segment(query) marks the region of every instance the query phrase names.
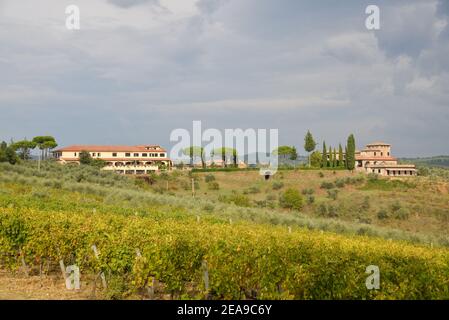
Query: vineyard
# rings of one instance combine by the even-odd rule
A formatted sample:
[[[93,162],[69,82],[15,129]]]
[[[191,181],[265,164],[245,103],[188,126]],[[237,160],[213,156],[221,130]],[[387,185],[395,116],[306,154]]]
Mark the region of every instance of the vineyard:
[[[78,187],[62,184],[50,177],[52,169],[26,177],[27,168],[3,166],[0,175],[0,267],[16,273],[25,265],[31,274],[59,272],[59,261],[63,261],[65,265],[78,265],[82,277],[94,278],[102,273],[108,286],[102,289],[98,278],[100,297],[115,299],[138,298],[207,299],[449,299],[449,250],[443,247],[345,233],[341,234],[304,227],[293,218],[274,225],[267,219],[253,220],[232,218],[211,212],[205,214],[203,209],[195,210],[179,202],[147,201],[143,198],[136,202],[132,197],[118,201],[108,192],[97,187],[113,188],[113,192],[120,193],[119,186],[131,192],[146,193],[127,178],[85,171]],[[367,290],[365,268],[374,264],[380,268],[380,290]],[[69,171],[76,181],[79,171]],[[92,245],[98,249],[97,257],[92,249]]]

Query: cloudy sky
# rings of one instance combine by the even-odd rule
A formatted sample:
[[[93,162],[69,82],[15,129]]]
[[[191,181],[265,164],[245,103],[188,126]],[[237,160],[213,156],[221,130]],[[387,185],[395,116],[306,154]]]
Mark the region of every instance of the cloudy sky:
[[[78,144],[161,144],[170,148],[169,133],[176,128],[192,128],[192,120],[201,120],[204,128],[279,128],[280,144],[297,145],[302,154],[303,137],[308,128],[318,140],[334,145],[344,141],[349,133],[354,133],[359,147],[371,141],[382,140],[392,143],[396,156],[449,155],[449,0],[306,1],[294,0],[0,0],[0,140],[31,138],[36,135],[54,135],[61,145]],[[369,3],[380,6],[381,29],[376,31],[365,29],[365,8]],[[71,4],[77,4],[81,11],[81,31],[67,30],[65,8]]]

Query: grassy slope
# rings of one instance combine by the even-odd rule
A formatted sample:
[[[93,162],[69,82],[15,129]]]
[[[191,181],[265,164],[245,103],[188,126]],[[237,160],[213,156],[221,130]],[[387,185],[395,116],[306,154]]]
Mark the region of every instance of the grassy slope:
[[[372,228],[373,235],[420,241],[438,240],[413,233],[394,232],[389,229],[372,227],[351,222],[354,218],[351,213],[367,195],[372,199],[366,213],[374,214],[378,208],[387,207],[392,201],[411,202],[407,208],[413,209],[418,204],[425,210],[431,209],[427,216],[430,226],[421,226],[425,220],[412,220],[414,211],[409,219],[397,221],[393,218],[375,221],[377,225],[394,226],[405,229],[415,225],[415,229],[424,234],[443,227],[433,225],[440,218],[433,210],[447,210],[447,183],[439,180],[419,179],[410,184],[371,181],[342,187],[336,200],[327,199],[326,191],[320,188],[321,181],[331,181],[351,174],[344,172],[326,172],[322,178],[315,171],[285,172],[277,178],[285,184],[280,190],[272,191],[272,181],[266,182],[253,173],[214,173],[221,188],[217,191],[208,191],[202,174],[197,175],[201,190],[193,200],[182,186],[190,177],[182,175],[170,178],[168,194],[156,194],[154,190],[167,193],[165,181],[159,180],[151,186],[138,187],[132,179],[98,172],[92,169],[46,166],[40,174],[30,167],[0,165],[0,204],[4,225],[15,219],[26,219],[25,225],[31,230],[29,242],[25,247],[29,256],[34,258],[41,248],[38,242],[57,241],[65,244],[73,235],[73,240],[87,249],[90,242],[104,243],[103,233],[116,240],[109,248],[106,241],[101,250],[108,252],[103,267],[108,268],[119,260],[120,270],[129,270],[121,278],[135,277],[141,281],[143,274],[135,270],[135,257],[123,256],[123,251],[134,251],[128,244],[140,244],[145,259],[166,253],[158,251],[160,247],[170,248],[169,254],[178,253],[187,261],[198,261],[206,256],[214,275],[212,280],[216,297],[241,298],[240,288],[257,291],[257,297],[296,298],[369,298],[446,297],[445,286],[440,280],[447,279],[447,251],[357,236],[342,236],[305,230],[297,226],[337,231],[344,233],[360,233],[361,228]],[[307,205],[301,213],[275,208],[243,208],[218,201],[219,196],[242,192],[255,185],[261,192],[246,195],[252,200],[264,199],[267,194],[280,192],[289,186],[301,189],[306,188],[315,190],[316,203]],[[154,266],[164,284],[179,287],[179,283],[172,281],[175,274],[191,282],[198,291],[201,274],[194,269],[190,273],[179,275],[185,265],[172,265],[170,260],[163,260],[160,271]],[[364,266],[371,263],[379,264],[384,272],[386,289],[375,294],[368,294],[363,287]],[[342,209],[337,220],[316,216],[315,208],[321,203],[339,205]],[[71,237],[56,231],[69,222],[82,229],[75,228]],[[273,277],[283,285],[284,293],[278,292],[271,287],[274,282]],[[195,248],[197,255],[184,254],[184,245]],[[59,252],[44,249],[44,254],[58,259]],[[54,231],[48,240],[42,236],[50,226]],[[417,282],[408,283],[407,272],[415,275]],[[290,225],[294,228],[290,235],[285,226],[274,226],[274,224]],[[86,261],[86,254],[83,250],[79,260]],[[160,246],[152,247],[151,242],[162,241]],[[15,251],[4,242],[8,237],[3,239],[4,248]],[[163,274],[167,268],[174,268],[169,275]],[[267,255],[275,260],[259,260]],[[149,232],[143,239],[139,232]],[[219,285],[224,279],[229,286]],[[202,216],[199,224],[194,216]],[[229,226],[228,218],[233,218],[233,224]],[[98,232],[97,228],[106,228],[104,232]],[[261,274],[270,274],[265,278],[261,279]],[[186,292],[182,284],[179,292]],[[68,252],[74,249],[67,245]],[[175,248],[174,243],[183,245]],[[225,265],[223,259],[229,259]]]

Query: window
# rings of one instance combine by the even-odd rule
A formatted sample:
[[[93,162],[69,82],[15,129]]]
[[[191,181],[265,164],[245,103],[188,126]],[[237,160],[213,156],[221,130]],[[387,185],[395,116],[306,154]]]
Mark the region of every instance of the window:
[[[160,153],[160,157],[164,157],[166,155],[164,153]]]
[[[117,153],[112,153],[113,158],[114,157],[117,157]]]
[[[387,155],[390,156],[390,152],[387,152]]]
[[[139,153],[134,153],[134,157],[139,157]]]
[[[97,156],[100,157],[101,157],[101,153],[98,153]]]
[[[96,153],[92,153],[92,156],[95,157],[96,155]]]
[[[381,172],[381,170],[379,168],[378,171],[379,175]]]
[[[374,156],[376,156],[376,152],[374,152]]]
[[[383,156],[383,152],[381,152],[381,156]]]
[[[125,153],[125,157],[130,157],[130,153]]]
[[[76,151],[74,154],[75,158],[77,155]]]
[[[149,155],[146,153],[142,153],[142,157],[147,157]]]

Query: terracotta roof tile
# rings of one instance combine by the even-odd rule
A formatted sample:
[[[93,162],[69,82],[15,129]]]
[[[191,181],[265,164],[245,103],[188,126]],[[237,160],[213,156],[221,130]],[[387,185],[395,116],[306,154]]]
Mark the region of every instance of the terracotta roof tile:
[[[65,147],[55,150],[54,152],[72,151],[75,152],[85,151],[92,152],[152,152],[150,151],[157,152],[165,152],[167,151],[158,145],[143,145],[133,146],[111,145],[107,146],[103,145],[73,145]],[[148,148],[160,148],[156,150],[147,149]]]

